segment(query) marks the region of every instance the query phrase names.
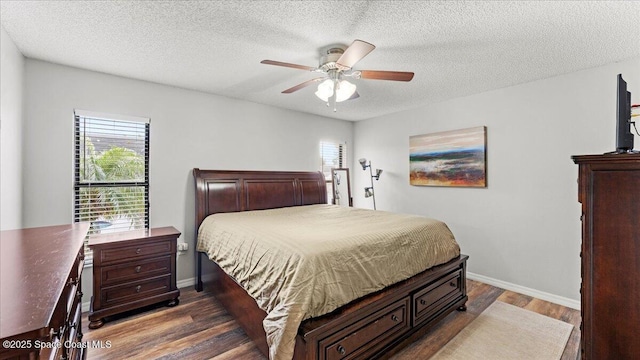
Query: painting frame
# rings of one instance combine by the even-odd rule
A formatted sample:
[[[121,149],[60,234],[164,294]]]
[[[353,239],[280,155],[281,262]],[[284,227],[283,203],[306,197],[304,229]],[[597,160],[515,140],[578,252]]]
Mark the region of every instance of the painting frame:
[[[487,188],[487,126],[477,126],[468,128],[411,136],[409,140],[409,177],[410,185],[419,186]]]

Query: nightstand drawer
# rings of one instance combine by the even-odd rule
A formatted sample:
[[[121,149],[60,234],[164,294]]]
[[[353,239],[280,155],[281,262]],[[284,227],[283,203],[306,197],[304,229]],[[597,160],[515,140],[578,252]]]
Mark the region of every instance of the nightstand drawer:
[[[171,274],[171,255],[166,255],[161,257],[157,257],[150,259],[144,259],[117,265],[111,265],[100,268],[102,284],[105,285],[110,285],[116,283],[135,280],[143,279],[167,274]]]
[[[171,291],[171,274],[168,275],[154,278],[142,281],[132,282],[116,286],[106,287],[101,290],[101,298],[103,306],[108,306],[130,302],[141,299],[144,299],[157,294],[162,294]]]
[[[128,246],[105,249],[101,251],[101,261],[103,265],[110,262],[116,262],[132,258],[168,254],[172,252],[172,243],[176,241],[168,238],[167,240],[138,244]]]

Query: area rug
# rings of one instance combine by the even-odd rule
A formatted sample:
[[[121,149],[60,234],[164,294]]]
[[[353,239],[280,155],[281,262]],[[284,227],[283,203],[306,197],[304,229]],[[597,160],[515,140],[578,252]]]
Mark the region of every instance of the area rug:
[[[555,360],[560,359],[573,328],[573,325],[524,309],[500,301],[496,301],[491,305],[432,357],[431,360],[471,360],[475,359],[510,360],[516,359],[521,360],[527,359],[538,360]]]

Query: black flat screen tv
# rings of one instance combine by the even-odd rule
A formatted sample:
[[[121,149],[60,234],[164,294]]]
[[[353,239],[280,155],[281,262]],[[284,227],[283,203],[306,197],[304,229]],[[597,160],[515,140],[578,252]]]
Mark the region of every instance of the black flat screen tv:
[[[623,79],[621,73],[617,77],[617,98],[616,147],[616,153],[623,153],[632,152],[634,147],[634,136],[631,130],[631,93],[627,89],[627,84]]]

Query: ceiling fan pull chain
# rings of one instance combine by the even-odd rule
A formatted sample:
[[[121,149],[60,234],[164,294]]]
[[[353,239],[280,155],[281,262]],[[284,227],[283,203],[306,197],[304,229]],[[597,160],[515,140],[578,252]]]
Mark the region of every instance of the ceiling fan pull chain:
[[[334,78],[334,83],[332,99],[333,103],[333,111],[336,112],[337,112],[337,105],[336,107],[337,101],[337,93],[339,89],[340,84],[337,78]]]

